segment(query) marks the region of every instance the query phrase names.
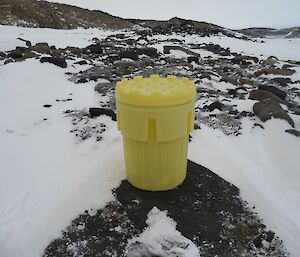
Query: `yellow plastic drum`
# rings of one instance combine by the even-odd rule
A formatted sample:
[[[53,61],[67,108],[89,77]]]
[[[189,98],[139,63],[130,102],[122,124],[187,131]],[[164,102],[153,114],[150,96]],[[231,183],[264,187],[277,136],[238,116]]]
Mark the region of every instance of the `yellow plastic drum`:
[[[131,80],[125,79],[117,83],[116,92],[117,116],[118,128],[121,132],[123,136],[123,140],[126,170],[127,179],[134,186],[140,189],[152,191],[162,191],[172,189],[181,184],[186,177],[188,136],[193,128],[194,118],[195,84],[187,78],[177,78],[174,76],[170,76],[163,78],[158,75],[153,75],[148,78],[144,78],[140,76],[135,77]]]

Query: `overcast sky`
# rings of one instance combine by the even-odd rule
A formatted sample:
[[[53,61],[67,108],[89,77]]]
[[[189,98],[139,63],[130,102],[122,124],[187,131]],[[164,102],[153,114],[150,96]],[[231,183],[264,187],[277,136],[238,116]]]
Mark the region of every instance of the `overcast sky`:
[[[173,0],[48,0],[52,2],[57,2],[80,6],[84,8],[101,10],[120,17],[127,18],[160,19],[168,19],[175,16],[183,18],[209,22],[230,28],[261,27],[268,27],[281,28],[295,26],[300,26],[300,0],[179,0],[181,1]]]

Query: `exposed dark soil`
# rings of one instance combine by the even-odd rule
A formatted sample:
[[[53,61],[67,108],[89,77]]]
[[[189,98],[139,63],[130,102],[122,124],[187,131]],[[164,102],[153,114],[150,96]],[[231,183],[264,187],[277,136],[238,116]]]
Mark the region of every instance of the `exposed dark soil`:
[[[177,229],[186,237],[193,241],[199,248],[202,255],[208,257],[218,256],[227,257],[256,256],[265,256],[280,257],[287,256],[281,242],[273,232],[268,230],[256,215],[239,196],[239,189],[227,182],[206,168],[189,161],[187,178],[182,185],[173,190],[165,192],[148,192],[139,190],[131,186],[127,181],[123,181],[119,188],[115,189],[116,201],[110,203],[103,209],[95,211],[90,210],[73,220],[70,226],[63,231],[62,237],[55,240],[45,250],[44,257],[50,257],[102,256],[125,256],[124,250],[128,240],[142,232],[146,225],[147,213],[155,206],[161,210],[167,210],[169,216],[177,222]]]

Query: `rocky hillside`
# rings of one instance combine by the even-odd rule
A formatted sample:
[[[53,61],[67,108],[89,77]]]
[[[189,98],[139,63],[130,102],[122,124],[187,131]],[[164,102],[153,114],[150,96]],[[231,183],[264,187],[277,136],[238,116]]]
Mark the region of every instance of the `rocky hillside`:
[[[28,0],[2,0],[0,4],[0,24],[7,25],[14,25],[26,27],[55,28],[53,29],[72,29],[80,27],[87,28],[92,27],[114,29],[123,29],[135,27],[143,28],[147,30],[151,30],[155,33],[163,34],[175,32],[186,32],[190,34],[197,34],[203,36],[215,35],[219,33],[232,37],[236,37],[238,33],[210,23],[182,19],[175,17],[166,21],[127,19],[119,18],[100,11],[94,11],[64,4],[52,3],[46,1]],[[243,35],[239,35],[239,37],[243,37]]]
[[[205,36],[215,35],[219,33],[232,37],[236,37],[236,33],[231,30],[209,23],[183,19],[176,17],[166,21],[150,20],[146,20],[130,19],[129,21],[140,26],[149,28],[155,33],[165,34],[170,33],[182,33],[180,32],[191,34],[196,34],[200,35]]]
[[[53,28],[56,29],[72,29],[80,27],[87,28],[92,27],[116,29],[121,29],[133,27],[133,24],[125,20],[100,11],[92,11],[73,6],[62,4],[46,2],[47,1],[25,0],[0,0],[0,24],[5,25],[14,25],[28,27]]]
[[[240,33],[250,36],[255,37],[265,37],[269,36],[276,37],[295,38],[299,38],[300,36],[300,27],[293,27],[291,28],[280,29],[266,28],[250,28],[239,30]]]

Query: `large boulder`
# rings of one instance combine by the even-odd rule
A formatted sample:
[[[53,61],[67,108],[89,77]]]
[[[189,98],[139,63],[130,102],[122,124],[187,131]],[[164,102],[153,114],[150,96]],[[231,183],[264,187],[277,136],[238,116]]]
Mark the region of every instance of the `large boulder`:
[[[293,128],[294,126],[294,122],[285,110],[275,101],[271,99],[268,99],[263,101],[255,103],[253,107],[253,112],[264,122],[272,118],[276,118],[286,120]]]
[[[261,85],[260,84],[259,89],[262,90],[267,91],[272,93],[276,95],[283,100],[286,98],[287,94],[283,91],[278,88],[273,86]]]
[[[259,89],[257,90],[252,90],[249,95],[249,99],[253,100],[262,101],[269,99],[270,99],[276,102],[283,102],[283,101],[280,97],[269,91]]]

